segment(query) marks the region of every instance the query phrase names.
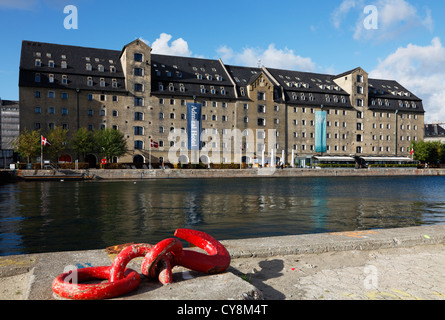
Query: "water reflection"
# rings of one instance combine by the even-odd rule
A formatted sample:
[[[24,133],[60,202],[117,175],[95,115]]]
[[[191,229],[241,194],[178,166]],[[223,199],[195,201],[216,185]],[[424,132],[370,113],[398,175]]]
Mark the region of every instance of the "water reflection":
[[[173,235],[175,229],[183,227],[204,230],[219,239],[228,239],[282,235],[360,230],[375,228],[388,228],[441,223],[445,223],[445,177],[416,177],[338,178],[282,178],[216,179],[86,182],[28,182],[0,186],[0,255],[20,253],[101,248],[125,242],[145,242],[154,243]]]

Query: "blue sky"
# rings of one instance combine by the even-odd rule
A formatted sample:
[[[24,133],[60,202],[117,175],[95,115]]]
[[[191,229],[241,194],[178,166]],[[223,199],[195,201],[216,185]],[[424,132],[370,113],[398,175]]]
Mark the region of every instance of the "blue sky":
[[[18,101],[18,77],[21,41],[29,40],[119,50],[126,44],[137,38],[143,38],[152,48],[155,53],[208,58],[222,58],[225,63],[246,66],[256,66],[259,60],[267,67],[335,74],[360,66],[374,77],[397,80],[424,100],[427,122],[445,120],[445,2],[437,0],[346,0],[331,1],[263,0],[212,1],[208,0],[171,1],[151,1],[47,0],[0,0],[1,41],[0,60],[0,98]],[[66,5],[73,5],[77,8],[78,29],[66,29],[63,22],[68,15],[63,12]],[[376,29],[365,28],[365,21],[374,23]],[[376,11],[364,11],[365,6],[373,5]]]

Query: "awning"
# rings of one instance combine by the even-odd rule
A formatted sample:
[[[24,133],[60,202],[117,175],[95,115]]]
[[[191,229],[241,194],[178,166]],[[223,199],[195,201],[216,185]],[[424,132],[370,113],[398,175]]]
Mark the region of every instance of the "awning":
[[[364,160],[370,162],[413,162],[415,161],[408,157],[360,157]]]
[[[337,162],[335,161],[341,162],[345,162],[349,161],[354,162],[355,160],[354,158],[350,157],[339,157],[321,156],[315,156],[312,158],[316,158],[314,159],[325,162]]]

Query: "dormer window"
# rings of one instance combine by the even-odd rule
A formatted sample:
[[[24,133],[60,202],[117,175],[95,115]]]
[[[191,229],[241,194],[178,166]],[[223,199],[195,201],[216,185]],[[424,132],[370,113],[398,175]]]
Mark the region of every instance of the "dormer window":
[[[49,60],[48,66],[51,68],[54,68],[54,61],[53,60]]]
[[[40,59],[36,59],[35,61],[35,65],[36,67],[40,67],[41,65],[41,60]]]
[[[104,66],[102,65],[98,65],[98,71],[103,72],[104,70]]]
[[[61,68],[66,69],[67,67],[67,62],[66,61],[62,61],[61,64]]]

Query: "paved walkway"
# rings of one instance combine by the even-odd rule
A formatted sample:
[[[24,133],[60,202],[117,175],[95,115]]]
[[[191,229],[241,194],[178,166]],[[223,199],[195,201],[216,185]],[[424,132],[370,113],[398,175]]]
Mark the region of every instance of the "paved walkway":
[[[179,268],[174,269],[174,284],[167,286],[143,279],[137,290],[118,299],[131,300],[241,300],[245,299],[286,300],[308,300],[321,299],[386,300],[445,299],[445,225],[396,229],[360,231],[266,238],[222,241],[232,256],[231,265],[227,273],[210,276]],[[0,299],[35,300],[52,300],[61,298],[54,295],[51,289],[52,280],[69,266],[80,267],[110,265],[114,258],[103,249],[86,251],[49,253],[0,257]],[[131,260],[129,267],[139,270],[142,258]]]

